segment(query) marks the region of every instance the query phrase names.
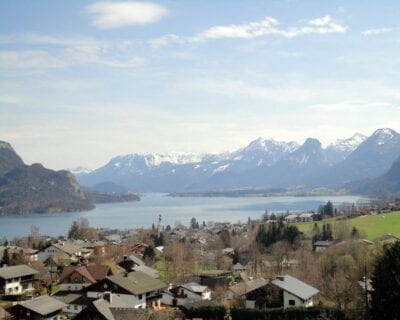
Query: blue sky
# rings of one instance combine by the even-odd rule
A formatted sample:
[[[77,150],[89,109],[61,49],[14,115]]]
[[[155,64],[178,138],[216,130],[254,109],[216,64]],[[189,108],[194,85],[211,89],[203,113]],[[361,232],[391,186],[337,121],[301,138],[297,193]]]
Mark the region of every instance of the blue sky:
[[[400,4],[396,1],[312,1],[302,0],[272,1],[158,1],[148,2],[126,1],[22,1],[0,1],[0,139],[10,142],[28,163],[38,162],[55,169],[85,166],[94,169],[118,154],[176,151],[201,152],[218,152],[235,149],[258,137],[302,141],[309,136],[319,138],[325,146],[338,138],[348,137],[357,132],[368,134],[381,127],[390,127],[400,132],[400,22]]]

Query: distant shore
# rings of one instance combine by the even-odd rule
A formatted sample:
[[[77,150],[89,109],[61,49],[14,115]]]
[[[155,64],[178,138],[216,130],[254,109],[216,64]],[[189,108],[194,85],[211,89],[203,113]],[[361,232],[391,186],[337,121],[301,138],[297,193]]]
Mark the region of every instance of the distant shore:
[[[317,189],[299,189],[287,190],[283,189],[265,190],[237,190],[215,191],[193,192],[175,192],[167,194],[167,196],[174,197],[266,197],[289,196],[296,197],[319,196],[339,196],[350,195],[347,191],[343,189],[339,190],[334,190],[323,188],[319,188]]]

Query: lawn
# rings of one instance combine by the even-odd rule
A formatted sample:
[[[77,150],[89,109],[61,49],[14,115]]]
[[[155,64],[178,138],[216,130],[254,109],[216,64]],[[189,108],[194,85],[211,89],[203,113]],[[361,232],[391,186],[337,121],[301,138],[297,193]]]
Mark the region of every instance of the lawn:
[[[354,226],[360,231],[364,233],[367,239],[372,240],[376,239],[384,234],[389,233],[394,235],[400,238],[400,211],[395,211],[397,212],[385,213],[377,215],[373,215],[363,216],[347,220],[351,228]],[[296,224],[300,231],[307,232],[311,232],[314,222],[308,223],[300,223]],[[337,218],[332,218],[317,222],[319,223],[320,229],[323,223],[331,223],[333,227],[337,220]]]

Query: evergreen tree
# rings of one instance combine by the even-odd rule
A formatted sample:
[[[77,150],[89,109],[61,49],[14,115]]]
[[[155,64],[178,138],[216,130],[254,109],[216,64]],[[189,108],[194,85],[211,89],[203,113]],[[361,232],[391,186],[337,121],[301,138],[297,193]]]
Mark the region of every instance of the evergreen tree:
[[[73,221],[68,232],[68,238],[71,239],[75,239],[73,240],[79,239],[81,238],[81,234],[79,225],[77,221]]]
[[[379,258],[377,260],[375,264],[375,269],[372,278],[372,285],[373,287],[371,305],[372,303],[372,318],[378,320],[384,319],[387,320],[396,320],[400,319],[400,278],[399,274],[400,266],[400,241],[397,241],[396,243],[390,246],[386,247],[384,254]]]
[[[262,221],[265,222],[269,220],[269,213],[267,209],[266,209],[263,215],[262,216]]]
[[[276,221],[276,216],[273,212],[270,216],[270,220]]]
[[[1,263],[2,267],[4,265],[9,265],[10,263],[9,253],[7,248],[6,248],[3,253],[3,257],[2,258]]]
[[[197,225],[197,220],[193,217],[190,222],[190,228],[192,229],[196,229],[196,227],[198,224]]]

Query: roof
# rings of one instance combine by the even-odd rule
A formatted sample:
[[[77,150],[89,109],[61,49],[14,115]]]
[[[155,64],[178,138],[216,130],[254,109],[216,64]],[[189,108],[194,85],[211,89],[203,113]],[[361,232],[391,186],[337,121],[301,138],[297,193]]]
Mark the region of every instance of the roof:
[[[194,282],[189,282],[191,283],[188,283],[181,285],[181,287],[186,289],[195,293],[202,293],[208,290],[208,288],[207,286],[203,286],[199,284]]]
[[[319,290],[293,277],[289,275],[284,275],[286,276],[281,276],[272,281],[272,284],[304,300],[307,300],[318,293],[320,291]]]
[[[303,213],[298,216],[301,218],[310,218],[314,216],[316,214],[312,213]]]
[[[260,279],[257,279],[246,281],[241,282],[238,284],[230,286],[229,289],[231,291],[237,295],[241,296],[245,294],[255,290],[268,284],[268,280],[267,280],[263,278],[258,278]]]
[[[296,214],[291,214],[287,216],[286,215],[285,220],[297,219],[298,217],[298,215]]]
[[[166,284],[160,280],[152,278],[152,277],[141,271],[130,272],[128,275],[116,275],[107,277],[109,280],[122,288],[135,295],[143,294],[144,293],[167,288]]]
[[[79,274],[83,277],[90,283],[96,283],[96,280],[88,270],[86,266],[67,266],[63,269],[59,282],[61,283],[75,272]]]
[[[334,242],[330,241],[327,241],[327,240],[325,241],[316,241],[314,244],[314,246],[324,247],[328,247]]]
[[[110,267],[109,266],[93,264],[92,265],[88,265],[87,268],[90,273],[97,281],[102,280],[106,278],[110,271]]]
[[[62,251],[68,254],[69,255],[74,255],[82,251],[80,247],[77,246],[67,242],[65,243],[57,243],[52,245],[52,246],[57,248]]]
[[[60,299],[63,302],[67,304],[70,304],[75,301],[82,297],[82,295],[80,294],[70,293],[72,294],[68,294]]]
[[[111,304],[109,301],[102,298],[97,300],[93,302],[93,306],[97,309],[97,311],[103,315],[105,319],[110,320],[115,320],[115,319],[110,309],[111,307],[118,308],[127,308],[129,307],[126,301],[117,295],[113,294],[112,293],[112,297]]]
[[[238,262],[237,264],[236,262],[236,264],[232,266],[232,269],[235,271],[239,270],[243,270],[247,269],[247,268]]]
[[[159,271],[153,268],[149,267],[145,265],[138,265],[140,266],[136,266],[132,267],[132,270],[137,271],[141,271],[154,278],[158,278],[159,276]]]
[[[26,265],[18,265],[16,266],[9,266],[0,268],[0,278],[7,279],[26,276],[30,275],[34,275],[40,272]]]
[[[25,308],[30,310],[36,313],[44,316],[52,313],[62,309],[63,308],[67,306],[66,304],[52,297],[45,295],[34,299],[25,301],[20,303],[19,304]]]

